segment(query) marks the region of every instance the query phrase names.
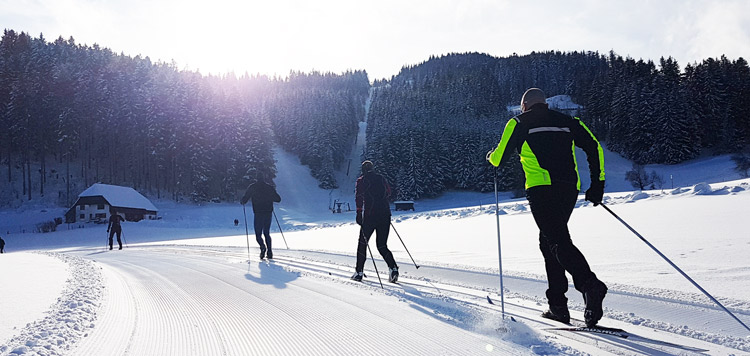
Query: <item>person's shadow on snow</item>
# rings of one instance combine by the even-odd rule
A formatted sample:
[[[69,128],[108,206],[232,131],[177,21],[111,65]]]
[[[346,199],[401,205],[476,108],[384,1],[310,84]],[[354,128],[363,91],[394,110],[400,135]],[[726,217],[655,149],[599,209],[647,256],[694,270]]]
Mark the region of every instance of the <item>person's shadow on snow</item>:
[[[258,263],[258,268],[260,272],[260,276],[256,276],[250,271],[248,265],[248,271],[245,275],[245,278],[250,281],[261,284],[269,284],[278,289],[282,289],[286,288],[287,283],[291,282],[299,277],[299,273],[286,271],[281,267],[275,265],[271,262],[262,261]]]

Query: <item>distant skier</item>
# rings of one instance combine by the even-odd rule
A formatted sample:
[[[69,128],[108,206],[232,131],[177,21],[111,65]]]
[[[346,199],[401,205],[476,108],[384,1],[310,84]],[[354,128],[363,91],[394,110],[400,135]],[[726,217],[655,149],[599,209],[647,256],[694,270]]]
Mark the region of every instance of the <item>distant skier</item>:
[[[0,254],[3,253],[4,253],[5,242],[2,238],[1,236],[0,239]]]
[[[251,200],[254,214],[254,229],[256,236],[256,240],[260,247],[260,259],[266,258],[273,259],[272,246],[272,242],[270,234],[270,230],[273,214],[273,202],[281,202],[281,198],[275,189],[271,180],[267,174],[259,173],[256,182],[249,185],[244,195],[241,200],[241,204],[244,205]],[[265,236],[265,245],[262,237]]]
[[[575,289],[582,293],[586,304],[584,315],[587,326],[594,326],[603,317],[602,304],[607,288],[591,270],[584,256],[572,242],[567,225],[569,219],[575,206],[580,188],[580,181],[573,145],[582,148],[586,154],[591,176],[591,184],[585,195],[586,200],[593,202],[595,206],[602,202],[605,179],[603,153],[601,146],[589,129],[577,118],[548,109],[545,95],[540,89],[531,88],[524,93],[521,104],[522,114],[508,121],[497,148],[487,153],[487,160],[495,167],[506,161],[512,150],[518,151],[526,178],[526,195],[535,221],[540,230],[540,248],[544,258],[548,282],[547,297],[550,309],[542,313],[543,317],[567,323],[570,319],[565,294],[568,288],[567,271],[573,278]]]
[[[234,219],[234,226],[238,226],[239,222],[239,221],[238,219]]]
[[[108,240],[110,248],[108,249],[113,250],[113,237],[116,232],[117,235],[117,241],[119,246],[119,250],[122,250],[121,234],[122,232],[121,222],[125,220],[121,216],[117,214],[115,208],[110,208],[110,214],[111,214],[108,225],[107,231],[109,234],[109,238]]]
[[[389,200],[391,190],[389,185],[384,177],[374,172],[373,162],[367,160],[362,163],[362,175],[357,179],[355,189],[356,215],[356,222],[361,226],[358,243],[355,273],[350,279],[361,282],[363,275],[363,270],[367,255],[367,245],[372,234],[376,231],[376,246],[389,268],[389,282],[396,283],[399,275],[397,264],[387,246],[387,240],[389,235],[391,214]]]

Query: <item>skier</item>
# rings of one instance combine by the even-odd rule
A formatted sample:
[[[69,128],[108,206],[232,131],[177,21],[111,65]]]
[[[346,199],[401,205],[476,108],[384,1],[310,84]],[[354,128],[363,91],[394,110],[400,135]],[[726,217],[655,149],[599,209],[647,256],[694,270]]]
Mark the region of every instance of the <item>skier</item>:
[[[260,247],[260,259],[266,258],[273,259],[272,246],[272,242],[270,234],[270,230],[273,214],[273,202],[281,202],[281,198],[276,191],[270,178],[264,173],[259,173],[255,183],[250,184],[241,200],[241,204],[244,205],[250,200],[252,203],[254,215],[254,229],[256,236],[256,240]],[[265,245],[262,237],[265,236]]]
[[[0,254],[5,252],[4,251],[5,241],[4,241],[1,236],[0,239]]]
[[[524,93],[521,103],[521,114],[508,121],[497,148],[487,153],[487,160],[496,167],[507,160],[514,148],[519,154],[526,178],[526,194],[533,217],[540,231],[540,248],[544,258],[548,282],[547,296],[549,307],[541,316],[568,324],[570,319],[565,294],[569,288],[565,272],[571,273],[576,291],[582,292],[586,306],[584,314],[586,325],[592,328],[603,316],[602,304],[607,288],[591,270],[584,256],[572,242],[567,225],[575,205],[580,187],[580,182],[573,144],[582,148],[586,154],[591,176],[591,184],[585,195],[585,199],[597,205],[602,202],[605,180],[603,150],[591,131],[577,117],[573,117],[548,109],[545,95],[539,88],[531,88]]]
[[[111,214],[108,225],[107,231],[109,234],[109,238],[108,240],[110,248],[108,249],[113,250],[113,237],[116,232],[117,235],[117,241],[119,245],[119,250],[122,250],[121,234],[122,232],[121,222],[125,220],[121,216],[117,214],[114,208],[110,208],[110,214]]]
[[[362,175],[357,179],[355,187],[356,217],[357,224],[361,226],[358,243],[355,273],[350,279],[357,281],[361,281],[363,277],[363,270],[367,255],[367,245],[372,234],[376,231],[376,246],[389,268],[389,281],[393,283],[397,282],[398,276],[398,267],[391,252],[386,245],[390,229],[390,222],[391,214],[389,200],[391,190],[389,185],[384,177],[374,172],[373,162],[367,160],[362,163]]]

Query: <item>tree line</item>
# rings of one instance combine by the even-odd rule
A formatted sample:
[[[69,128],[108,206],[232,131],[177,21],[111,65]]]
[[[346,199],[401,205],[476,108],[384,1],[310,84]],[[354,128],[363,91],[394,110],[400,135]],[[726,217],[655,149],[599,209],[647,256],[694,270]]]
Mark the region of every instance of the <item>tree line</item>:
[[[153,62],[147,57],[117,54],[106,48],[77,44],[73,38],[48,41],[41,35],[35,39],[25,33],[5,29],[0,46],[0,161],[7,170],[7,183],[0,188],[0,201],[7,203],[44,195],[50,179],[58,179],[57,186],[67,187],[58,204],[69,205],[78,193],[95,182],[126,185],[156,197],[191,201],[231,200],[261,171],[275,175],[275,165],[272,152],[274,137],[286,148],[300,155],[326,187],[336,185],[329,173],[342,161],[340,150],[355,138],[357,121],[361,120],[369,83],[366,72],[291,74],[284,78],[244,75],[204,76],[197,72],[178,70],[175,63]],[[56,170],[47,167],[54,164]]]
[[[505,123],[515,114],[506,109],[511,105],[518,105],[523,92],[530,87],[540,87],[550,96],[566,94],[583,107],[577,114],[608,148],[639,164],[673,164],[697,157],[703,151],[717,154],[743,151],[750,138],[750,68],[743,58],[731,61],[725,57],[689,64],[682,71],[674,58],[661,58],[658,63],[619,56],[613,52],[603,55],[596,52],[569,52],[549,51],[520,56],[496,57],[478,53],[453,54],[431,58],[417,65],[405,67],[390,80],[376,81],[368,127],[368,143],[366,156],[380,163],[381,168],[394,185],[398,199],[416,199],[436,196],[447,189],[492,190],[495,176],[485,161],[484,154],[498,143]],[[523,190],[523,177],[517,173],[516,160],[496,174],[500,190]]]
[[[490,191],[497,176],[499,189],[522,191],[524,178],[516,159],[497,172],[485,162],[484,153],[496,145],[506,121],[515,114],[509,111],[528,87],[541,87],[549,96],[566,94],[583,107],[578,114],[608,148],[639,164],[683,162],[704,152],[727,153],[743,151],[750,138],[750,69],[745,59],[710,58],[681,68],[673,58],[661,58],[658,63],[596,52],[536,52],[521,56],[496,57],[479,53],[448,54],[405,68],[391,78],[370,83],[365,71],[349,71],[341,74],[291,72],[286,78],[244,75],[204,76],[197,72],[177,69],[176,63],[152,62],[148,57],[120,55],[106,48],[77,44],[73,38],[52,41],[6,29],[0,43],[0,161],[6,169],[8,185],[0,186],[0,202],[10,202],[46,194],[47,179],[63,180],[66,191],[62,205],[94,182],[128,185],[152,196],[191,201],[232,200],[260,171],[275,176],[274,144],[297,155],[325,190],[339,187],[334,175],[352,148],[368,97],[371,93],[365,158],[372,159],[395,186],[395,199],[434,197],[449,189]]]

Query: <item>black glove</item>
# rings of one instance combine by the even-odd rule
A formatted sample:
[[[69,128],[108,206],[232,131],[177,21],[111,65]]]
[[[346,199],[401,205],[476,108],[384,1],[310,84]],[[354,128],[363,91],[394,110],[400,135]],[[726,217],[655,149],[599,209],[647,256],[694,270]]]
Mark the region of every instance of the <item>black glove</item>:
[[[596,181],[592,181],[591,185],[585,194],[585,200],[592,202],[596,206],[602,203],[605,182],[597,180]]]
[[[111,230],[107,229],[106,232],[109,232]]]
[[[361,226],[363,222],[363,218],[362,213],[361,211],[357,211],[356,219],[356,223]]]

